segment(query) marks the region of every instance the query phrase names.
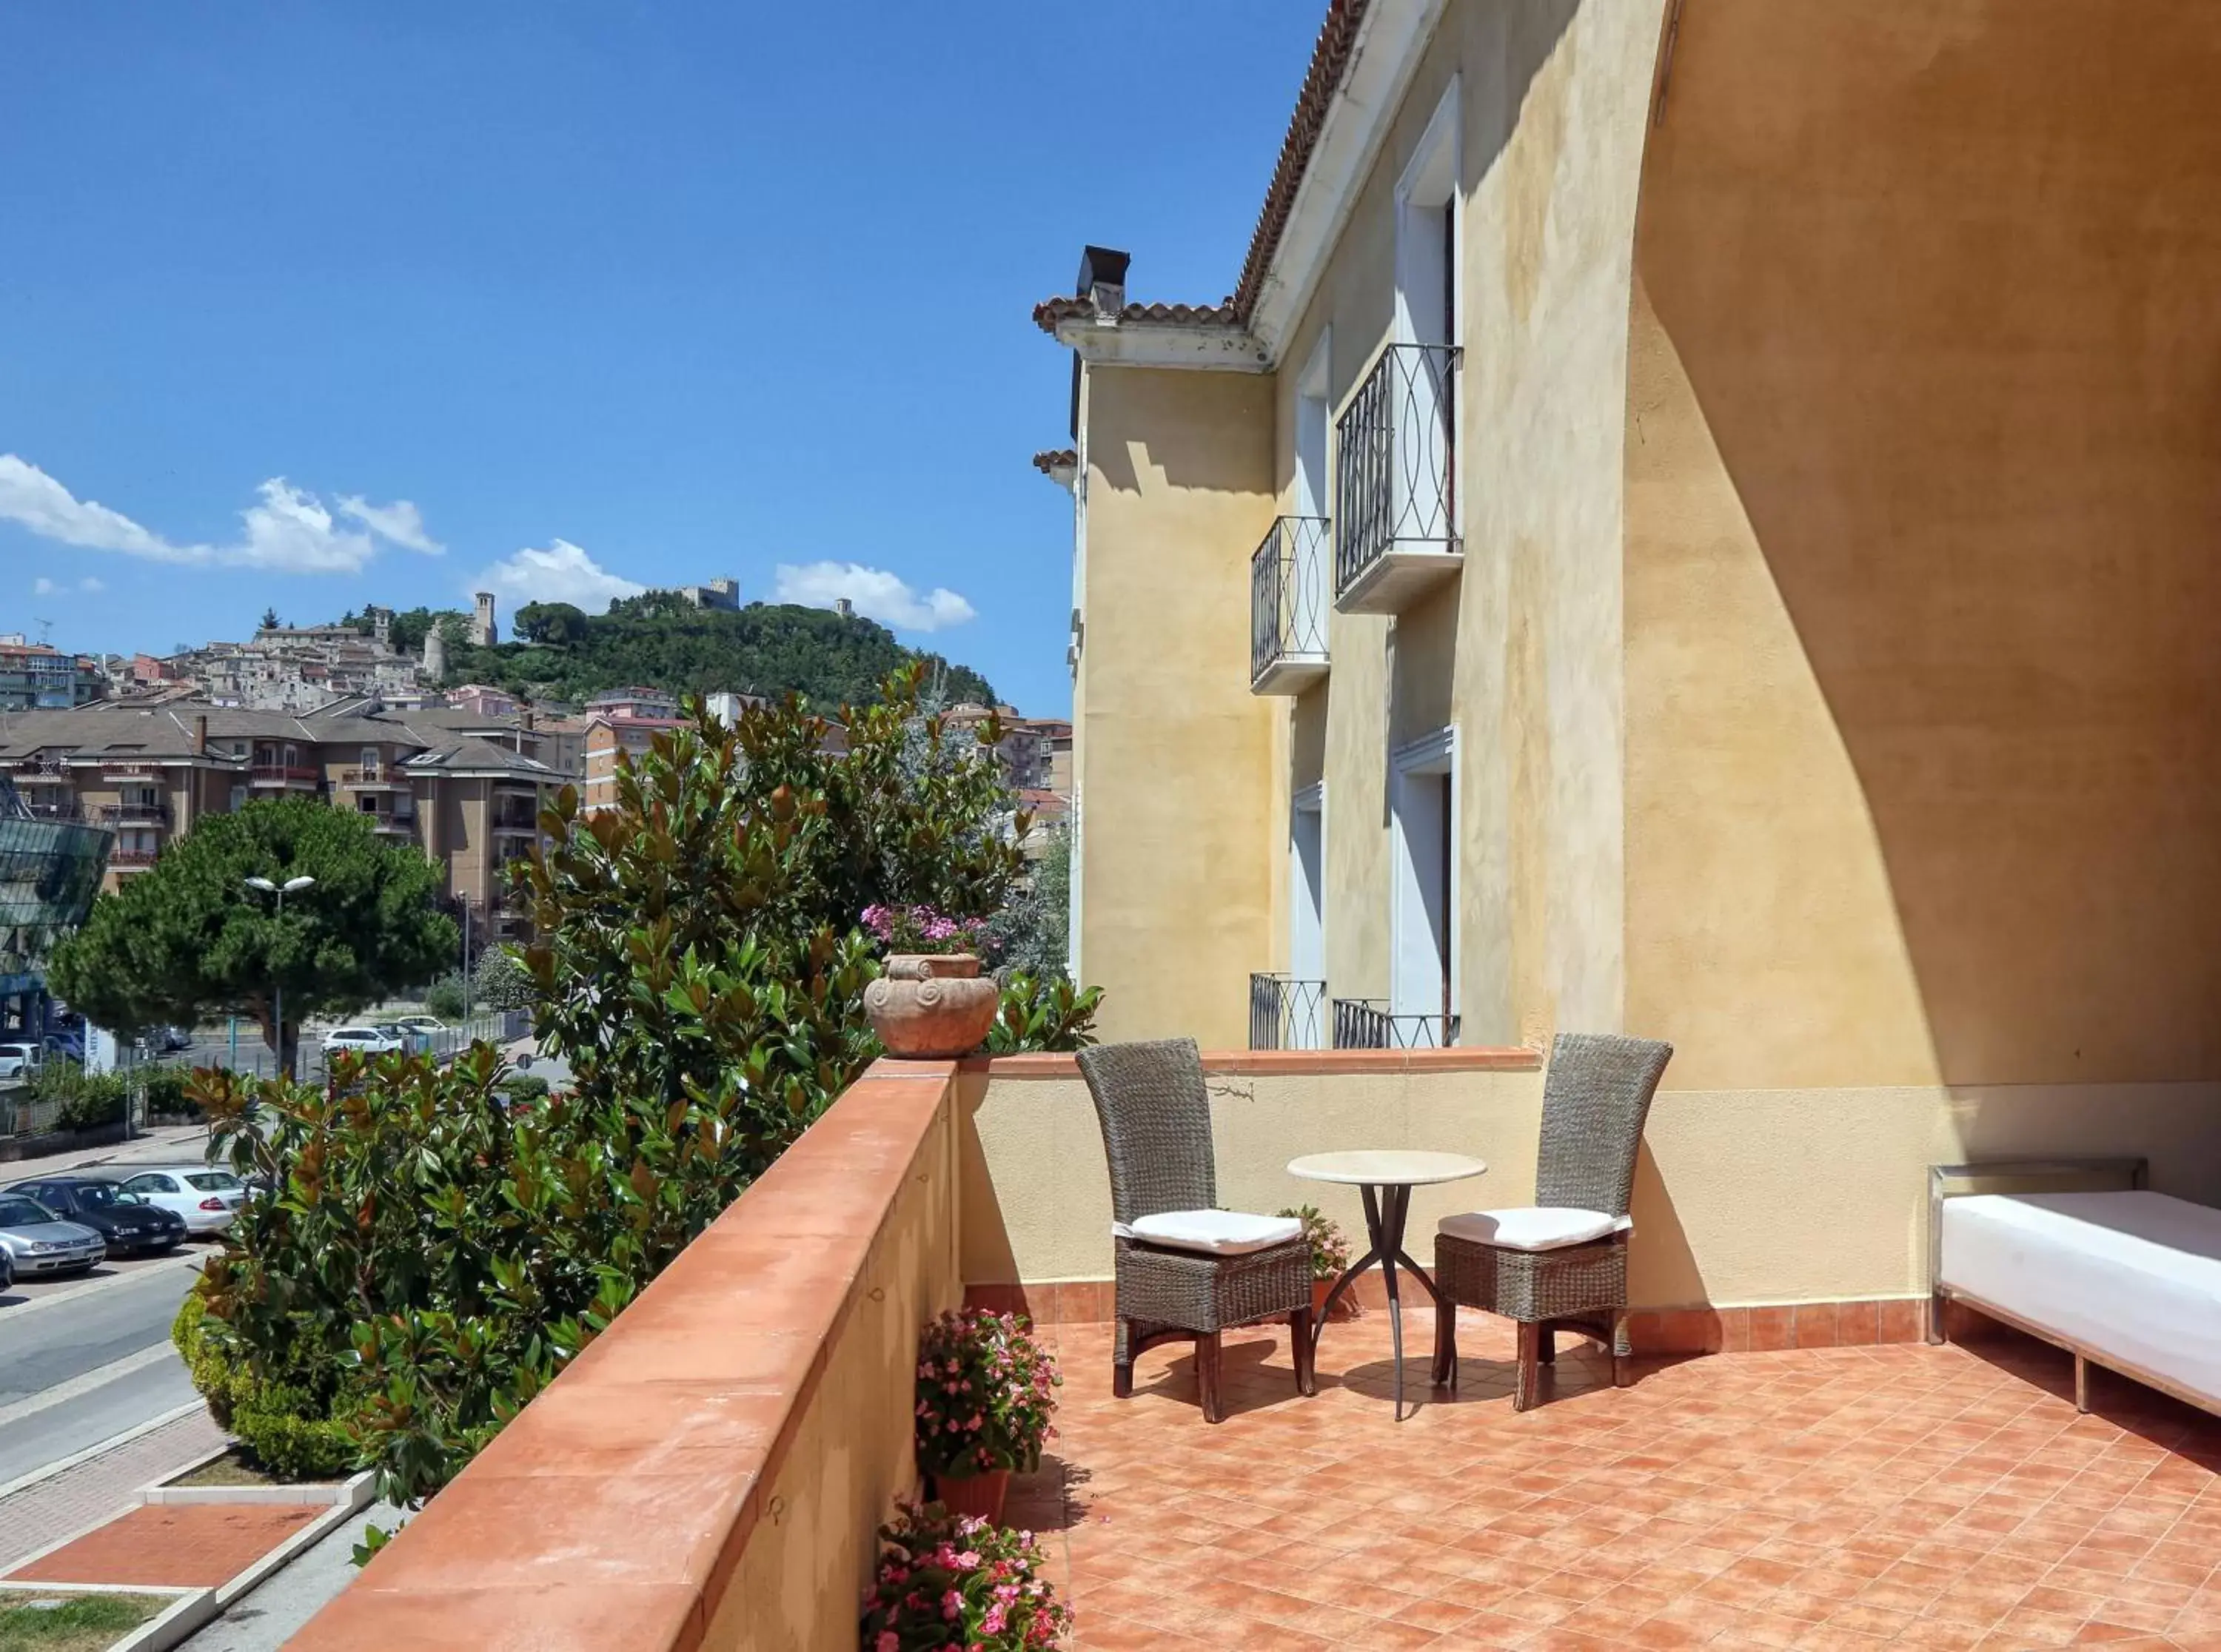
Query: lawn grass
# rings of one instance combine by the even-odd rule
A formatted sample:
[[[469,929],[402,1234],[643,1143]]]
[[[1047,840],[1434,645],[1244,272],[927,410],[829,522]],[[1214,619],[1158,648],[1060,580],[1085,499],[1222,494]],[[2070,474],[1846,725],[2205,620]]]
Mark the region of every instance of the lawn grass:
[[[0,1591],[0,1652],[103,1652],[121,1637],[173,1604],[175,1597],[140,1594],[41,1594],[34,1588],[26,1591]],[[61,1601],[52,1607],[41,1603]]]

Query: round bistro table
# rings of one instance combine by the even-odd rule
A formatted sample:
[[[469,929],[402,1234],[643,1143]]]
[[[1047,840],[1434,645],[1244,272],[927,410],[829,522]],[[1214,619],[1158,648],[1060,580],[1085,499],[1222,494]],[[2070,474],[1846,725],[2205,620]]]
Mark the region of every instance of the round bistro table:
[[[1453,1312],[1425,1271],[1403,1249],[1411,1192],[1414,1187],[1445,1183],[1478,1176],[1486,1172],[1486,1162],[1467,1155],[1423,1150],[1352,1150],[1307,1155],[1288,1162],[1287,1173],[1301,1179],[1360,1188],[1371,1248],[1340,1275],[1330,1290],[1313,1331],[1315,1338],[1323,1330],[1335,1304],[1364,1269],[1377,1263],[1384,1275],[1392,1329],[1396,1421],[1403,1421],[1403,1355],[1398,1265],[1419,1282],[1434,1302],[1438,1314]]]

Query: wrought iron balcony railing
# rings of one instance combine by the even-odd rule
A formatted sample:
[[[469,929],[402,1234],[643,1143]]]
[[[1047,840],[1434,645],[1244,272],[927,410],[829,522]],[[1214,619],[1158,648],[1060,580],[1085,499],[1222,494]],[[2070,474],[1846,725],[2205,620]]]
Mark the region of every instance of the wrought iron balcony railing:
[[[1398,613],[1409,598],[1456,569],[1461,555],[1456,497],[1456,403],[1460,351],[1453,346],[1394,345],[1386,348],[1337,421],[1335,471],[1335,602],[1342,612]]]
[[[1381,1001],[1336,999],[1331,1002],[1335,1049],[1421,1049],[1454,1046],[1459,1040],[1461,1018],[1455,1014],[1394,1013],[1385,1007]]]
[[[1326,674],[1329,661],[1326,560],[1331,526],[1326,518],[1284,515],[1277,520],[1252,557],[1252,672],[1254,693],[1298,693]]]
[[[250,782],[256,785],[293,784],[313,784],[321,779],[322,772],[317,767],[311,765],[257,762],[251,766],[249,776]]]
[[[104,826],[143,825],[167,826],[171,820],[171,811],[166,800],[150,799],[137,801],[128,801],[102,807],[97,812],[97,823]]]
[[[1249,1047],[1254,1050],[1314,1050],[1323,1047],[1326,982],[1304,980],[1277,973],[1253,973],[1250,977]]]

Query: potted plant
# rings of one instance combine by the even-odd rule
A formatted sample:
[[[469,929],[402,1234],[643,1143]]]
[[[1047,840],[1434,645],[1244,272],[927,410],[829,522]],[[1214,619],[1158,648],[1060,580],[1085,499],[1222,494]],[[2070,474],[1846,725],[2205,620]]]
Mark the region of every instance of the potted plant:
[[[1055,1645],[1072,1629],[1073,1615],[1039,1573],[1043,1560],[1033,1533],[998,1529],[980,1518],[955,1515],[940,1506],[905,1506],[896,1521],[880,1529],[882,1549],[873,1586],[866,1593],[860,1643],[864,1652],[921,1652],[929,1648],[970,1652],[1028,1652]]]
[[[958,1512],[999,1519],[1011,1471],[1032,1472],[1052,1431],[1053,1391],[1061,1381],[1054,1359],[1030,1334],[1029,1323],[1018,1316],[973,1309],[946,1313],[923,1329],[916,1386],[915,1431],[917,1466],[931,1479],[933,1495]]]
[[[1327,1297],[1334,1283],[1350,1263],[1350,1248],[1339,1225],[1312,1206],[1307,1206],[1281,1209],[1278,1215],[1299,1220],[1311,1250],[1312,1306],[1315,1321],[1323,1314]],[[1358,1309],[1354,1294],[1346,1292],[1336,1305],[1336,1319],[1353,1318]]]
[[[929,907],[873,905],[862,913],[862,926],[878,940],[885,953],[884,975],[865,988],[865,1012],[882,1044],[894,1056],[917,1059],[943,1058],[967,1055],[981,1044],[995,1019],[1001,993],[994,980],[984,978],[976,950],[985,935],[983,920],[951,917]]]

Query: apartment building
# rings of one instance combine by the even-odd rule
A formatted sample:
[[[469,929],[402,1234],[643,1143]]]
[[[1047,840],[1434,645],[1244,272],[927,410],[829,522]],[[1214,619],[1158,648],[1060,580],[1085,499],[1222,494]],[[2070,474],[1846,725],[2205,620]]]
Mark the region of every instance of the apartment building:
[[[1104,987],[1106,1038],[1195,1033],[1204,1041],[1535,1044],[1555,1029],[1630,1030],[1676,1043],[1668,1085],[1723,1097],[1720,1118],[1762,1131],[1767,1094],[1923,1132],[1938,1158],[1974,1145],[2003,1085],[2046,1109],[2055,1147],[2103,1145],[2111,1118],[2220,1100],[2221,769],[2221,565],[2210,543],[2221,439],[2210,395],[2221,338],[2205,269],[2221,261],[2221,133],[2208,115],[2221,69],[2210,6],[2155,0],[2135,20],[2078,0],[1334,1],[1229,299],[1203,306],[1130,301],[1125,253],[1089,248],[1074,291],[1040,305],[1035,321],[1073,353],[1075,965]]]
[[[1002,738],[993,751],[1015,790],[1060,791],[1058,754],[1060,748],[1068,758],[1073,726],[1065,720],[1026,718],[1008,704],[991,708],[968,701],[948,707],[941,715],[945,728],[976,732],[992,713],[998,720]]]
[[[94,659],[59,651],[47,645],[31,643],[23,633],[0,634],[0,713],[41,708],[66,708],[91,702],[105,693],[106,683]]]
[[[537,736],[522,726],[472,727],[463,713],[395,714],[351,709],[297,716],[184,703],[145,710],[99,708],[25,714],[0,726],[0,767],[35,819],[83,821],[113,831],[106,888],[141,873],[205,815],[236,810],[254,798],[309,795],[371,817],[375,832],[397,844],[414,845],[446,868],[447,897],[466,903],[494,937],[523,933],[526,915],[508,907],[507,868],[538,841],[538,807],[567,776],[539,759]]]

